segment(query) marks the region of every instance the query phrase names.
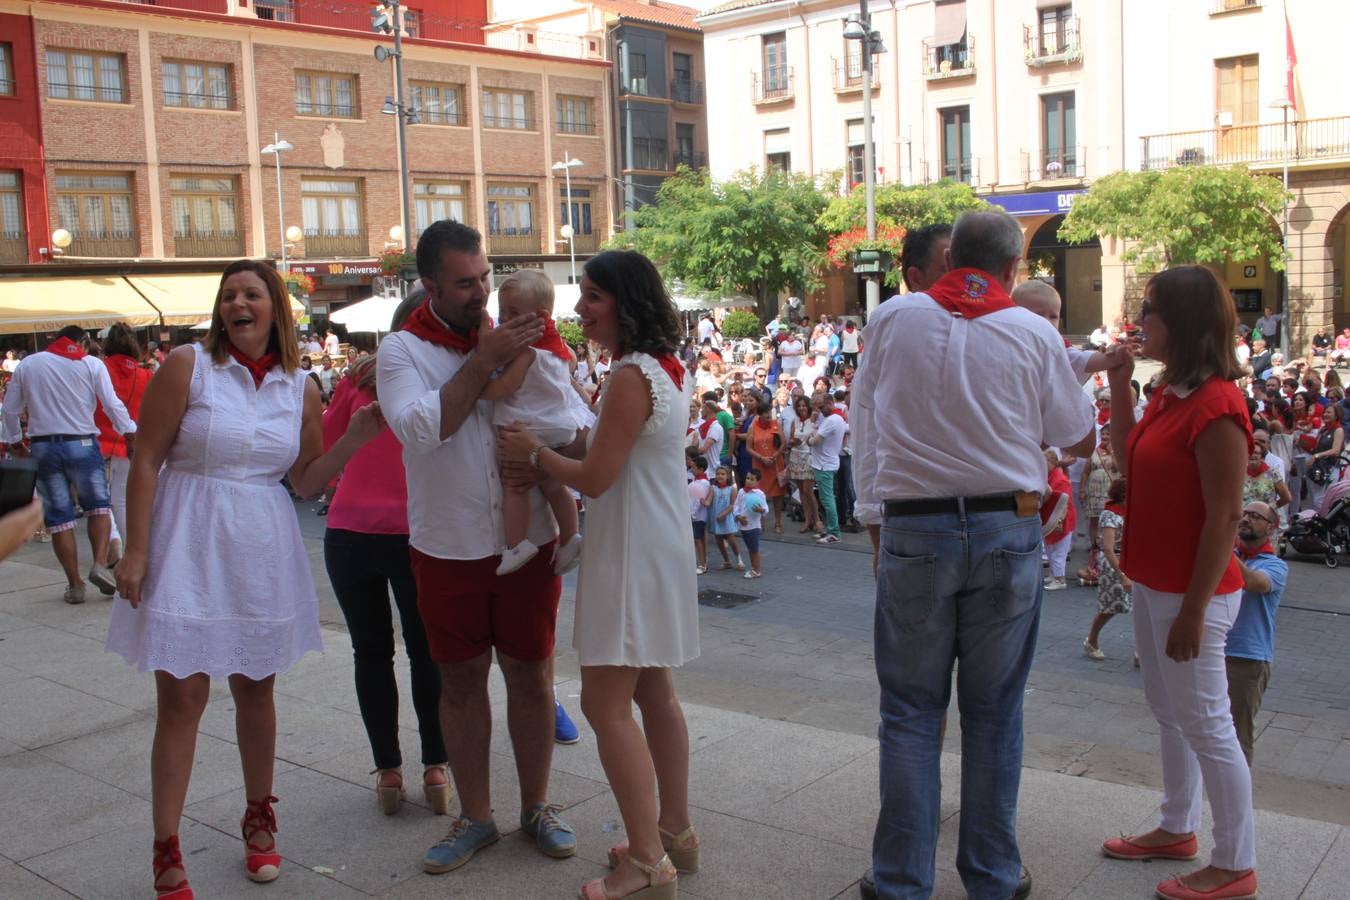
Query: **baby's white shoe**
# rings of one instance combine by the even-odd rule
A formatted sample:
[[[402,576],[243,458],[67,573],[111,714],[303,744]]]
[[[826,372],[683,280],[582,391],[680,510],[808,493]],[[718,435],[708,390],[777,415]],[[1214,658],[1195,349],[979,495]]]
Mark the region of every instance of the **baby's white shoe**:
[[[582,542],[582,536],[578,533],[566,542],[559,545],[555,551],[554,569],[555,575],[563,575],[574,569],[579,565]]]
[[[512,573],[524,566],[538,553],[538,547],[526,538],[513,547],[508,547],[503,551],[501,562],[497,568],[496,575],[503,576]]]

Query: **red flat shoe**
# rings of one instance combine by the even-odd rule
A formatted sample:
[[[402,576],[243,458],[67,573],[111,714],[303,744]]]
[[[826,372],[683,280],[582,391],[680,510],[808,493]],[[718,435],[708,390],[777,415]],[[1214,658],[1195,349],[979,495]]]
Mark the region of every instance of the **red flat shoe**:
[[[1190,888],[1183,884],[1179,876],[1160,883],[1156,888],[1157,897],[1167,900],[1257,900],[1258,894],[1257,878],[1254,870],[1250,870],[1234,880],[1209,891],[1201,891]]]
[[[173,835],[164,841],[154,841],[153,846],[153,864],[154,878],[156,883],[165,872],[174,869],[184,870],[179,843],[177,835]],[[175,886],[164,888],[156,887],[156,900],[194,900],[194,894],[184,873],[184,879]]]
[[[269,848],[257,846],[253,841],[259,833],[274,834],[278,831],[276,816],[270,805],[279,801],[275,796],[268,796],[259,801],[249,801],[241,827],[246,849],[246,868],[249,879],[255,882],[264,883],[274,881],[279,875],[281,856],[275,852],[275,843]]]
[[[1155,859],[1162,859],[1188,861],[1196,859],[1198,855],[1198,842],[1194,835],[1172,844],[1155,846],[1145,846],[1134,843],[1129,837],[1123,836],[1109,839],[1103,843],[1102,850],[1103,854],[1114,859],[1145,861]]]

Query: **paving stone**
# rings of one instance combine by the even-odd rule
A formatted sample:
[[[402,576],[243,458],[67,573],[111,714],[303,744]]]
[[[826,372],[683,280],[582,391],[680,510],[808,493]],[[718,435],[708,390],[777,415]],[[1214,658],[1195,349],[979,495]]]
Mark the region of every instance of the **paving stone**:
[[[85,692],[73,689],[43,678],[31,677],[0,683],[0,737],[25,748],[36,748],[103,728],[138,719],[141,714],[136,711]]]
[[[74,895],[23,867],[11,862],[0,863],[0,896],[28,900],[64,900]]]
[[[1350,880],[1350,830],[1343,827],[1325,856],[1320,863],[1304,891],[1300,896],[1300,900],[1344,900]]]
[[[149,822],[149,803],[103,782],[65,767],[39,753],[31,751],[0,757],[0,783],[6,786],[0,794],[0,843],[6,858],[24,863],[30,858],[115,829],[122,829],[138,822]]]

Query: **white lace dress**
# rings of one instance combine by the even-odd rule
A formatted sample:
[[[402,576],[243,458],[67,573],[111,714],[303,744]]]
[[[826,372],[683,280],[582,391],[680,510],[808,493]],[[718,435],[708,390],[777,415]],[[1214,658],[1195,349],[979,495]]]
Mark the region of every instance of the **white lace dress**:
[[[248,371],[232,358],[218,366],[199,345],[184,416],[160,474],[152,512],[147,571],[140,606],[134,610],[121,596],[115,598],[106,646],[143,671],[162,670],[180,678],[196,673],[219,677],[238,673],[257,680],[290,668],[305,652],[322,649],[316,591],[293,505],[281,479],[298,455],[306,373],[272,369],[257,390]]]
[[[617,480],[601,496],[588,500],[577,592],[573,642],[581,665],[609,665],[639,667],[675,667],[699,655],[697,583],[689,523],[684,446],[692,378],[687,377],[681,390],[652,356],[634,352],[614,362],[614,372],[625,365],[639,366],[650,388],[653,407]],[[606,397],[599,400],[601,416]]]

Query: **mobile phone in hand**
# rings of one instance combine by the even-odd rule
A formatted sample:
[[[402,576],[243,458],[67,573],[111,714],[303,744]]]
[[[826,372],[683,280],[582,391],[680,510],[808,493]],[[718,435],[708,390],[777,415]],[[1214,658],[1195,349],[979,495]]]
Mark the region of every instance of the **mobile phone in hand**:
[[[0,460],[0,516],[18,509],[26,506],[33,501],[37,474],[37,462],[30,459]]]

